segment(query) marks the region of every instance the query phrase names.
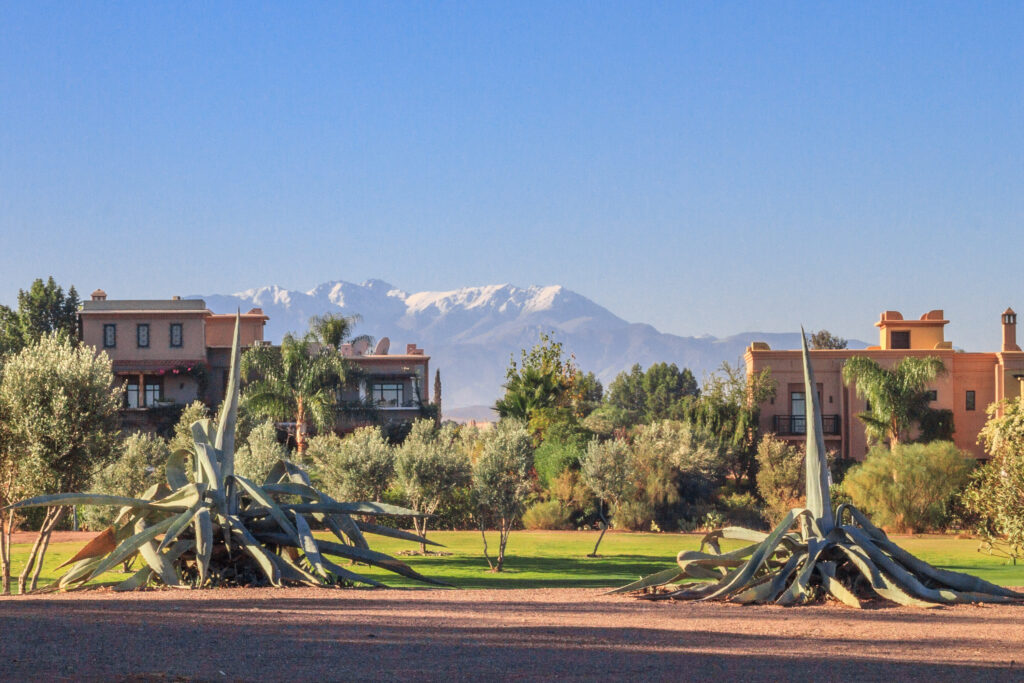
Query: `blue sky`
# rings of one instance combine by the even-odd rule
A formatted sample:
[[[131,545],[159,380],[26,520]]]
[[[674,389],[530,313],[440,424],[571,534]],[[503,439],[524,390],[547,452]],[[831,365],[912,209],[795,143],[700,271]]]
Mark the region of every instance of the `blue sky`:
[[[108,3],[0,3],[0,302],[13,304],[18,289],[49,273],[84,294],[101,286],[115,298],[229,292],[270,283],[304,290],[326,280],[382,278],[408,291],[493,283],[562,284],[603,304],[622,317],[680,334],[791,331],[801,324],[871,341],[879,312],[894,308],[911,317],[942,307],[952,321],[946,337],[969,350],[992,350],[999,342],[998,314],[1009,304],[1024,312],[1024,75],[1024,4],[918,3]]]

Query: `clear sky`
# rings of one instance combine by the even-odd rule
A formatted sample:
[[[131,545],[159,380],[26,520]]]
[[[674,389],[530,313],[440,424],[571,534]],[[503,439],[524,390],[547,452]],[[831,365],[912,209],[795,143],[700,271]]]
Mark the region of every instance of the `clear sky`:
[[[0,2],[0,302],[13,304],[19,287],[48,274],[86,294],[98,286],[117,298],[231,292],[269,283],[304,290],[328,280],[381,278],[410,291],[495,283],[566,285],[627,318],[680,334],[791,331],[801,324],[871,341],[882,309],[901,309],[908,318],[941,307],[952,321],[946,337],[969,350],[992,350],[999,342],[998,314],[1009,305],[1024,313],[1024,6],[1020,3],[497,3],[96,3]]]

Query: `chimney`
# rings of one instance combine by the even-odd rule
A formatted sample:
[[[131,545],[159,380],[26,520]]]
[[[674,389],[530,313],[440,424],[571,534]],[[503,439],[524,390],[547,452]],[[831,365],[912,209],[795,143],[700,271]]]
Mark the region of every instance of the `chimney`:
[[[179,301],[181,300],[181,296],[179,295],[175,295],[170,298],[174,301]]]
[[[91,301],[105,301],[107,298],[107,293],[101,289],[96,289],[91,295]]]
[[[1012,308],[1008,308],[1002,315],[1002,352],[1015,351],[1022,351],[1016,342],[1016,315]]]

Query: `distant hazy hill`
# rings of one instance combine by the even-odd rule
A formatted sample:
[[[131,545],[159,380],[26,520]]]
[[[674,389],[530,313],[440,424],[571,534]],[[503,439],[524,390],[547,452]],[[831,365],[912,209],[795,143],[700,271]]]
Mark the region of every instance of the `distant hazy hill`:
[[[584,296],[559,286],[521,288],[510,285],[469,287],[451,291],[408,293],[382,281],[374,279],[359,285],[341,281],[325,283],[305,293],[268,286],[228,295],[203,295],[208,307],[219,313],[260,306],[269,317],[265,336],[276,343],[287,331],[306,331],[310,316],[332,311],[363,316],[356,333],[390,337],[392,350],[404,350],[406,343],[418,343],[431,358],[431,371],[441,369],[445,409],[491,405],[499,396],[510,356],[536,343],[541,332],[553,332],[582,369],[592,371],[607,385],[616,374],[638,362],[644,367],[661,360],[690,368],[699,379],[725,362],[736,363],[752,340],[766,341],[774,348],[799,348],[799,333],[748,332],[720,339],[710,336],[686,337],[663,333],[648,324],[627,322]],[[864,343],[851,341],[850,348],[864,348]]]

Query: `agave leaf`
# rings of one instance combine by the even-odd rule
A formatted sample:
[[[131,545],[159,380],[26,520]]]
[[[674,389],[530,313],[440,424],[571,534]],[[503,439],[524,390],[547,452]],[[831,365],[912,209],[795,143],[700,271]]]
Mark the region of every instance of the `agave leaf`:
[[[759,604],[773,601],[773,595],[772,594],[773,582],[771,574],[761,577],[751,584],[745,589],[731,598],[732,601],[742,604]]]
[[[90,493],[62,493],[44,495],[31,498],[10,505],[3,509],[17,509],[33,507],[42,507],[90,505],[112,505],[146,509],[160,509],[149,501],[130,497]]]
[[[147,564],[131,575],[132,576],[117,584],[113,587],[113,591],[118,592],[130,591],[139,589],[147,585],[154,573],[152,567]]]
[[[148,516],[148,510],[129,506],[125,506],[120,509],[113,522],[113,526],[120,528],[124,526],[132,526],[139,516],[143,517]],[[163,498],[171,492],[164,483],[158,483],[151,486],[137,497],[150,503],[157,498]]]
[[[811,538],[808,543],[808,551],[803,560],[803,565],[796,577],[787,590],[776,599],[776,603],[780,605],[788,605],[800,602],[805,602],[810,598],[809,583],[814,571],[815,566],[823,550],[830,545],[827,541]]]
[[[238,475],[234,475],[234,479],[253,499],[256,502],[268,510],[269,514],[276,520],[278,524],[296,543],[301,545],[301,540],[294,524],[290,521],[288,517],[273,499],[262,489],[244,477]]]
[[[265,483],[272,484],[287,482],[302,484],[309,486],[311,482],[307,473],[300,467],[286,460],[279,460],[272,468],[266,479]]]
[[[938,607],[937,603],[929,603],[912,596],[905,592],[877,568],[866,554],[858,547],[841,543],[835,545],[852,561],[877,594],[884,598],[902,605],[930,608]]]
[[[240,314],[236,312],[236,316],[227,386],[225,392],[225,398],[218,421],[218,428],[213,445],[221,454],[220,472],[225,479],[234,474],[234,444],[239,400],[240,362],[239,350],[240,346]]]
[[[760,591],[751,601],[761,603],[774,602],[786,588],[786,583],[802,561],[807,557],[807,552],[799,552],[791,555],[787,561],[780,570],[770,577],[766,587]],[[738,596],[737,600],[742,601]]]
[[[109,526],[91,540],[73,556],[58,566],[57,570],[84,559],[92,558],[104,555],[110,552],[116,548],[116,532],[113,526]]]
[[[361,521],[353,522],[360,531],[393,538],[442,547],[446,547],[444,545],[430,540],[426,538],[410,532],[403,530]]]
[[[1019,593],[968,574],[946,570],[935,567],[911,554],[892,542],[882,530],[875,527],[865,515],[853,506],[845,504],[839,508],[849,512],[853,518],[871,538],[877,546],[907,568],[958,591],[991,593],[1008,597],[1024,597],[1024,594]],[[848,528],[844,526],[844,531]]]
[[[802,353],[805,385],[806,407],[806,444],[805,463],[807,508],[812,512],[811,517],[817,520],[822,531],[827,535],[835,525],[830,499],[829,486],[829,472],[826,460],[821,413],[817,392],[817,387],[807,345],[806,336],[801,327]]]
[[[289,481],[263,484],[262,489],[268,493],[287,495],[293,495],[313,500],[320,500],[323,494],[316,489],[308,485]]]
[[[213,541],[213,532],[210,511],[206,508],[200,508],[194,519],[194,529],[196,544],[196,556],[197,568],[199,576],[198,583],[200,587],[205,585],[209,576],[209,566],[212,553]]]
[[[138,552],[142,545],[153,540],[160,534],[166,531],[175,522],[175,517],[171,516],[131,536],[121,543],[114,551],[107,555],[89,577],[90,579],[100,575]]]
[[[163,553],[158,552],[155,541],[150,541],[140,545],[139,552],[148,566],[152,568],[160,577],[163,582],[166,586],[175,587],[180,583],[174,566]],[[136,531],[141,532],[146,528],[146,524],[145,520],[140,520],[136,526]]]
[[[295,525],[301,544],[302,550],[310,564],[321,576],[326,577],[327,571],[322,563],[322,558],[311,530],[304,517],[300,514],[295,514]]]
[[[211,490],[218,490],[223,488],[223,481],[217,459],[217,454],[215,449],[208,440],[209,420],[201,420],[192,425],[192,431],[197,462],[199,469],[202,473],[202,481],[208,484]],[[197,483],[200,481],[197,475]]]
[[[728,594],[740,588],[750,581],[770,556],[774,554],[783,537],[797,518],[810,514],[808,509],[792,509],[783,519],[772,533],[757,548],[751,555],[747,563],[728,580],[723,582],[718,589],[703,599],[708,599]]]
[[[185,464],[189,451],[182,449],[177,449],[168,459],[165,466],[166,476],[167,482],[171,489],[179,489],[188,486],[190,482],[187,477],[185,471]]]
[[[244,526],[233,517],[227,517],[226,520],[230,528],[232,535],[236,535],[239,539],[243,548],[252,558],[256,560],[270,584],[276,587],[280,587],[280,573],[277,566],[272,557]]]
[[[305,570],[296,563],[286,554],[281,555],[273,554],[269,554],[269,556],[276,565],[283,581],[296,582],[312,586],[320,586],[323,582],[317,579],[317,577]]]
[[[360,582],[375,587],[386,588],[387,585],[368,577],[363,576],[342,567],[332,562],[326,558],[322,558],[323,565],[338,578],[354,582]]]
[[[862,608],[861,601],[850,591],[835,577],[835,562],[819,562],[816,567],[822,582],[822,587],[835,598],[847,605],[858,609]]]
[[[177,519],[164,536],[162,541],[157,549],[157,552],[163,552],[192,521],[194,517],[205,505],[205,501],[200,498],[189,508],[178,516]]]
[[[67,572],[40,590],[43,592],[50,592],[51,589],[64,589],[74,583],[80,583],[88,580],[91,573],[102,561],[102,557],[94,557],[80,560],[73,565]]]
[[[678,567],[672,567],[652,574],[626,585],[607,592],[606,594],[616,594],[636,591],[656,586],[659,586],[674,582],[686,576]]]
[[[163,498],[150,503],[151,508],[174,511],[180,511],[187,510],[203,500],[203,495],[207,489],[206,484],[188,484],[190,485],[177,490]]]
[[[421,575],[406,564],[385,554],[371,550],[327,541],[319,541],[320,552],[335,555],[377,566],[409,578],[436,585],[450,587],[452,586],[444,582]]]
[[[377,515],[387,515],[411,517],[430,517],[410,509],[384,503],[364,502],[323,502],[319,503],[286,504],[281,507],[288,511],[305,513],[314,512]]]

